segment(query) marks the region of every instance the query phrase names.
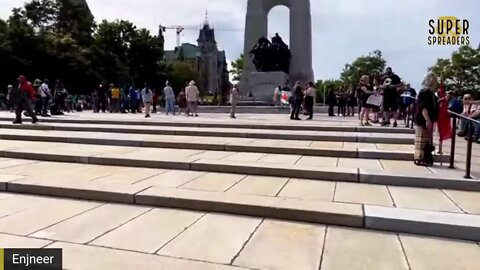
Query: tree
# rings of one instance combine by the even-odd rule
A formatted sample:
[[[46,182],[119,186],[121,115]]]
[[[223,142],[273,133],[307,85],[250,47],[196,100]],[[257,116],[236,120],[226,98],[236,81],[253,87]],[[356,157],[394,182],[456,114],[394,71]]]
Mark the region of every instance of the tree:
[[[169,66],[168,79],[169,77],[172,87],[178,91],[181,89],[185,88],[186,84],[192,80],[196,81],[198,85],[201,85],[200,76],[197,70],[193,68],[189,62],[180,61],[176,61]]]
[[[343,89],[345,85],[344,81],[337,79],[329,79],[324,81],[319,79],[316,83],[316,87],[315,85],[317,91],[316,96],[316,102],[319,103],[324,103],[327,91],[332,88],[336,91]]]
[[[70,93],[89,93],[102,81],[120,84],[136,82],[138,86],[148,80],[153,87],[163,86],[167,76],[167,68],[163,60],[163,35],[153,36],[147,29],[139,29],[129,21],[103,21],[97,27],[85,1],[74,0],[31,0],[22,7],[13,9],[11,15],[7,21],[0,20],[0,59],[4,68],[0,81],[0,86],[3,91],[6,84],[14,84],[18,75],[23,74],[31,80],[49,78],[52,83],[57,79],[61,79]]]
[[[384,70],[386,66],[386,60],[384,59],[380,50],[375,50],[374,52],[370,53],[366,56],[361,56],[355,60],[350,64],[346,64],[341,74],[340,79],[345,83],[349,85],[356,86],[358,83],[362,75],[368,75],[372,76],[381,74]]]
[[[469,46],[461,46],[458,50],[453,52],[450,59],[438,59],[435,65],[431,67],[431,70],[443,79],[448,88],[459,91],[460,93],[469,92],[479,95],[480,89],[480,49],[475,49]]]
[[[244,54],[241,54],[239,58],[231,63],[233,69],[228,72],[233,75],[233,79],[231,80],[238,81],[242,78],[241,77],[244,65],[245,59]]]

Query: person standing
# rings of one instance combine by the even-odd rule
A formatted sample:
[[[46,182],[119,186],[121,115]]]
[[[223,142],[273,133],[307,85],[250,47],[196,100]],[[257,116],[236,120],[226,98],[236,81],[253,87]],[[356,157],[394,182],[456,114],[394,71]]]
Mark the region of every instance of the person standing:
[[[295,87],[294,85],[293,102],[293,107],[290,118],[292,120],[301,120],[299,117],[299,115],[303,101],[304,94],[300,82],[296,82]]]
[[[355,116],[355,108],[357,105],[357,100],[355,94],[355,92],[352,87],[349,87],[347,93],[347,116]]]
[[[12,85],[8,85],[7,88],[7,94],[6,98],[7,104],[7,110],[10,110],[8,111],[13,112],[14,107],[14,103],[12,99],[13,91],[13,87]]]
[[[165,110],[167,116],[170,113],[172,113],[172,115],[175,115],[175,95],[172,87],[171,87],[169,82],[167,80],[166,85],[167,86],[163,89],[163,93],[165,98]]]
[[[335,116],[334,112],[334,108],[336,104],[336,98],[335,91],[332,85],[330,88],[326,96],[326,105],[327,103],[329,107],[328,110],[328,115],[329,117],[333,117]]]
[[[309,82],[307,85],[307,89],[305,92],[305,101],[306,109],[309,114],[309,118],[308,116],[307,120],[312,120],[313,118],[313,109],[315,101],[315,95],[316,91],[315,86],[313,82]]]
[[[117,85],[111,84],[111,113],[116,113],[120,112],[120,101],[121,93],[120,89]]]
[[[430,72],[426,76],[422,84],[423,88],[418,95],[417,104],[417,111],[415,119],[415,144],[414,163],[419,166],[432,166],[434,161],[433,154],[434,149],[433,142],[433,131],[434,123],[437,119],[438,114],[434,92],[438,89],[438,78],[434,73]]]
[[[186,100],[185,92],[182,88],[182,91],[179,93],[177,102],[179,107],[179,114],[183,113],[182,112],[183,109],[188,117],[187,101]]]
[[[187,116],[193,116],[198,117],[197,111],[199,96],[199,91],[196,85],[195,86],[195,81],[192,80],[186,88],[186,97],[188,105],[188,109],[189,111]]]
[[[153,93],[151,89],[149,88],[147,83],[145,83],[145,86],[141,93],[142,98],[145,108],[145,118],[150,118],[150,115],[151,105],[153,101]]]
[[[370,80],[368,75],[363,75],[360,80],[358,92],[362,93],[361,94],[362,99],[361,101],[363,105],[362,110],[360,114],[360,125],[363,126],[371,126],[370,122],[369,121],[370,113],[373,106],[367,103],[368,100],[371,95],[376,93],[373,89],[369,82]]]
[[[49,100],[51,96],[50,90],[48,85],[49,81],[48,79],[45,79],[41,86],[39,88],[39,93],[41,98],[42,110],[41,108],[42,116],[48,116],[48,112],[49,108],[48,109]]]
[[[390,125],[390,118],[393,114],[394,121],[393,128],[398,126],[397,122],[399,105],[400,96],[399,95],[398,90],[402,85],[400,77],[394,73],[393,74],[392,68],[388,67],[386,70],[386,74],[383,78],[384,100],[383,101],[384,121],[381,126],[386,126]]]
[[[98,94],[98,111],[100,111],[100,110],[104,113],[106,112],[107,104],[107,94],[108,88],[106,84],[106,82],[104,82],[100,84],[100,85],[97,92]]]
[[[35,96],[34,101],[35,99],[34,106],[34,110],[36,115],[38,116],[42,114],[42,100],[40,91],[41,91],[40,89],[42,85],[42,81],[39,79],[35,79],[34,84],[33,82],[33,87],[35,91]]]
[[[26,110],[28,114],[32,119],[32,123],[34,124],[38,122],[38,119],[32,109],[32,102],[35,96],[35,92],[33,87],[31,83],[27,80],[25,76],[21,75],[18,79],[19,83],[19,87],[18,87],[20,95],[15,105],[15,109],[16,119],[12,124],[22,124],[22,114],[23,110]]]
[[[129,90],[129,98],[130,104],[129,108],[131,113],[135,114],[137,111],[137,92],[133,83]]]
[[[230,118],[235,119],[236,119],[235,113],[236,115],[236,109],[239,98],[239,95],[237,85],[234,85],[231,91],[230,96],[230,102],[232,107],[231,108]]]

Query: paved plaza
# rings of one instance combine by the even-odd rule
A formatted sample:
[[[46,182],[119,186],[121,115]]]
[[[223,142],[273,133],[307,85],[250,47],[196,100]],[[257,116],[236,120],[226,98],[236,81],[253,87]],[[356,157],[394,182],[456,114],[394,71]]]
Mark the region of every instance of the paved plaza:
[[[434,168],[417,167],[413,163],[413,130],[404,128],[358,127],[357,118],[327,118],[319,115],[315,121],[289,121],[284,114],[241,114],[237,120],[230,120],[226,114],[203,114],[198,118],[155,116],[147,121],[141,115],[95,114],[85,112],[50,118],[37,125],[12,126],[9,113],[0,113],[0,247],[63,247],[65,269],[160,269],[229,269],[478,269],[480,262],[480,179],[464,179],[466,142],[458,138],[456,169],[448,169],[449,144],[444,145],[444,156],[438,156]],[[473,172],[476,177],[480,175],[479,146],[474,144]]]

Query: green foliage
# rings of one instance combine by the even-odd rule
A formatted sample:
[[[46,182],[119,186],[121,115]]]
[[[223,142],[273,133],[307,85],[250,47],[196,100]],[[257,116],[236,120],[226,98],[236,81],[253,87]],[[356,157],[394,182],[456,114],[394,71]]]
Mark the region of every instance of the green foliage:
[[[239,81],[241,78],[242,73],[244,65],[245,59],[244,54],[241,54],[239,58],[231,63],[232,67],[232,70],[229,71],[233,76],[232,80],[237,81]]]
[[[119,84],[135,83],[141,85],[148,80],[155,88],[163,85],[169,75],[167,67],[163,62],[163,36],[158,37],[153,35],[146,29],[139,29],[129,21],[102,21],[97,27],[87,5],[80,1],[56,0],[32,0],[20,8],[13,9],[10,18],[6,21],[0,20],[0,57],[4,71],[0,79],[0,90],[5,91],[6,84],[15,84],[17,76],[23,73],[30,80],[49,78],[52,83],[57,79],[61,79],[71,93],[84,93],[91,92],[101,81],[105,81]]]
[[[194,69],[192,65],[189,62],[177,61],[170,65],[169,66],[169,70],[170,78],[172,78],[170,82],[173,88],[177,90],[177,92],[186,87],[186,84],[192,80],[196,81],[197,85],[201,85],[200,76],[197,70]]]
[[[367,56],[361,56],[355,60],[350,64],[346,64],[344,69],[341,74],[340,78],[344,83],[349,85],[356,86],[363,75],[368,75],[372,76],[381,74],[384,70],[386,66],[386,61],[383,57],[381,51],[376,50]]]
[[[480,49],[475,49],[469,46],[461,46],[458,50],[453,52],[450,59],[438,59],[436,64],[431,67],[431,70],[442,78],[449,89],[455,90],[461,93],[469,92],[478,95],[480,91]]]
[[[319,103],[324,103],[325,101],[325,97],[328,90],[332,88],[336,90],[344,89],[345,85],[344,81],[337,79],[329,79],[324,81],[319,79],[316,83],[316,92],[317,90],[316,97],[316,102]]]

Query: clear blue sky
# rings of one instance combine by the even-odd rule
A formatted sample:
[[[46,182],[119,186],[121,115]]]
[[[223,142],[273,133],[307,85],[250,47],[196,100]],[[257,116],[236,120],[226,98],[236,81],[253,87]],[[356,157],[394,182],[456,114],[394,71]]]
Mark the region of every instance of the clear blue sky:
[[[312,9],[314,64],[316,79],[337,78],[346,63],[350,62],[358,56],[380,48],[388,62],[401,77],[418,87],[428,67],[434,64],[437,58],[449,56],[456,46],[432,47],[427,45],[428,29],[428,20],[442,16],[452,16],[470,20],[470,39],[473,46],[477,47],[480,42],[480,0],[315,0],[311,0]],[[107,19],[111,20],[119,18],[130,20],[140,27],[144,27],[156,33],[159,24],[198,26],[204,21],[205,10],[209,10],[209,20],[216,28],[231,29],[244,28],[247,0],[143,0],[139,1],[127,0],[87,0],[96,20]],[[227,32],[217,31],[217,40],[221,49],[226,49],[229,61],[237,58],[243,50],[243,33],[239,31]],[[278,32],[288,40],[288,8],[278,7],[271,11],[269,18],[270,34]],[[0,0],[0,18],[7,18],[12,7],[21,5],[24,1],[14,0]],[[197,31],[185,31],[181,41],[195,43],[198,35]],[[175,46],[175,35],[172,31],[167,34],[166,50]]]

